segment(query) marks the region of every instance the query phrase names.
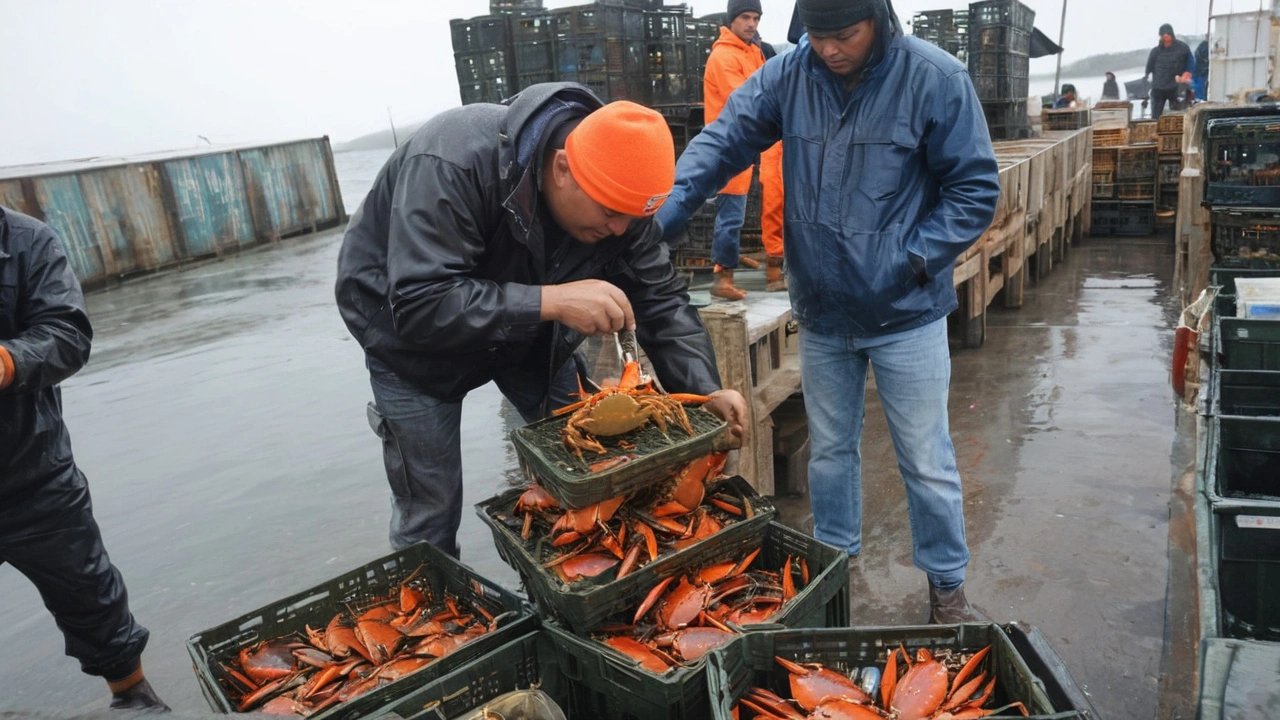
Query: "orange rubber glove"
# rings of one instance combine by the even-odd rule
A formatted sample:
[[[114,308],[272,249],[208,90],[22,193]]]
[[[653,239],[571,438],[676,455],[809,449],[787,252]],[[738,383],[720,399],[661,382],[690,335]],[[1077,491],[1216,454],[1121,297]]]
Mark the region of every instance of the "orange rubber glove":
[[[10,353],[4,346],[0,346],[0,390],[7,388],[13,381],[15,377],[15,367]]]

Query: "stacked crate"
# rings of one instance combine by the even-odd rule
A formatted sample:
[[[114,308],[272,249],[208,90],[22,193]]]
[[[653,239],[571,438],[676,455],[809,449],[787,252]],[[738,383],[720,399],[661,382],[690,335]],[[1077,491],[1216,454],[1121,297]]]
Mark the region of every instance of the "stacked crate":
[[[968,11],[944,9],[919,12],[914,15],[912,21],[912,31],[913,35],[939,47],[956,57],[962,62],[966,62],[968,54]]]
[[[1027,110],[1030,40],[1036,12],[1017,0],[986,0],[969,4],[968,21],[968,69],[986,116],[992,140],[1022,139],[1030,136],[1031,127]]]
[[[507,15],[489,15],[466,20],[458,19],[450,21],[453,48],[462,104],[482,102],[499,102],[513,94],[514,65],[510,26]]]
[[[543,10],[543,4],[542,0],[490,0],[489,4],[491,15],[513,14],[520,14],[528,12],[539,12]]]
[[[1159,157],[1158,161],[1156,209],[1158,223],[1165,225],[1172,225],[1175,217],[1179,198],[1178,193],[1179,179],[1182,167],[1182,138],[1184,113],[1170,113],[1161,116],[1156,122],[1157,126],[1156,139]]]
[[[1154,230],[1154,208],[1156,168],[1156,144],[1151,140],[1155,127],[1148,122],[1130,122],[1131,103],[1100,103],[1092,109],[1093,173],[1092,218],[1092,233],[1097,236],[1126,235],[1150,235]]]
[[[650,104],[645,79],[645,42],[644,38],[645,12],[634,8],[598,4],[563,8],[552,11],[558,80],[577,82],[588,87],[605,101],[629,100],[643,104]]]
[[[649,98],[653,105],[685,104],[689,101],[692,83],[701,86],[701,75],[694,75],[692,71],[698,66],[697,56],[688,40],[688,21],[692,20],[683,7],[671,7],[644,13],[644,36]]]
[[[539,11],[513,16],[509,21],[512,28],[515,62],[515,81],[512,91],[517,91],[535,84],[553,81],[556,77],[556,63],[553,18],[549,11]]]

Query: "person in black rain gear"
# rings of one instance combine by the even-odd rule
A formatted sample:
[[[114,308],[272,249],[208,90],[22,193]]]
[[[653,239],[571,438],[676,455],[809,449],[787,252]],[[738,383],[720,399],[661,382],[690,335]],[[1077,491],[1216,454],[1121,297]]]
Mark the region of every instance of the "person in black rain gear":
[[[104,678],[113,695],[112,709],[168,710],[143,675],[140,658],[150,633],[130,614],[124,580],[109,559],[93,514],[87,480],[74,463],[69,434],[62,418],[60,383],[82,368],[89,358],[92,333],[82,292],[61,245],[51,228],[35,219],[0,206],[0,449],[0,564],[8,563],[34,583],[64,636],[67,654],[79,660],[83,672]]]
[[[1120,94],[1117,81],[1113,72],[1108,72],[1104,74],[1106,78],[1101,96],[1101,100],[1120,100]]]
[[[1054,104],[1052,109],[1069,109],[1074,107],[1077,97],[1076,89],[1073,84],[1067,83],[1062,86],[1061,90],[1061,94]]]
[[[1190,82],[1192,72],[1194,68],[1194,59],[1188,46],[1183,41],[1176,39],[1172,26],[1167,23],[1159,28],[1160,42],[1150,51],[1144,77],[1149,77],[1151,84],[1150,98],[1153,119],[1159,118],[1163,113],[1167,102],[1171,110],[1179,110],[1183,109],[1178,97],[1180,83]]]

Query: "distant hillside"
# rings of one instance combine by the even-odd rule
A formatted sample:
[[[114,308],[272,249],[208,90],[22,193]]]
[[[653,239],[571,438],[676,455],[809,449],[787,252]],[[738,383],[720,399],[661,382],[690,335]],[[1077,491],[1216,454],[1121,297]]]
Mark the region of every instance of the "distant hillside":
[[[1076,77],[1101,76],[1109,71],[1113,72],[1120,70],[1145,67],[1150,48],[1145,48],[1119,52],[1093,55],[1063,65],[1061,71],[1063,77]],[[1186,36],[1181,38],[1193,52],[1197,45],[1203,40],[1205,36]],[[1054,73],[1040,73],[1035,77],[1052,77]]]
[[[340,152],[389,149],[395,146],[391,129],[387,129],[358,137],[346,142],[338,142],[333,144],[333,152]],[[425,121],[418,121],[395,128],[395,136],[401,143],[418,130]]]

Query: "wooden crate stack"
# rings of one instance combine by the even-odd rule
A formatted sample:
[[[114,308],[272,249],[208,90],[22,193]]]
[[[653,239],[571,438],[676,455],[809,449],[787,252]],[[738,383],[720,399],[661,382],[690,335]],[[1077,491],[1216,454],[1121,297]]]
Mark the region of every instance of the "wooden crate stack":
[[[1157,171],[1156,210],[1157,226],[1172,226],[1176,217],[1178,202],[1178,188],[1182,165],[1183,113],[1170,113],[1160,117],[1157,122],[1157,137],[1158,158]]]
[[[1092,111],[1093,166],[1092,171],[1093,189],[1092,212],[1094,233],[1100,235],[1146,235],[1153,230],[1153,206],[1156,196],[1156,166],[1157,150],[1155,121],[1131,121],[1132,105],[1128,102],[1108,102],[1096,104]]]

